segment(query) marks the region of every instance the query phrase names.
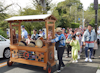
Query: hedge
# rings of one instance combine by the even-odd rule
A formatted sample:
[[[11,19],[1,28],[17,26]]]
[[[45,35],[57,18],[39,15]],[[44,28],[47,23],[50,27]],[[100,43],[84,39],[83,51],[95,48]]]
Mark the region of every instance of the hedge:
[[[78,23],[71,23],[71,28],[79,28],[80,24]]]

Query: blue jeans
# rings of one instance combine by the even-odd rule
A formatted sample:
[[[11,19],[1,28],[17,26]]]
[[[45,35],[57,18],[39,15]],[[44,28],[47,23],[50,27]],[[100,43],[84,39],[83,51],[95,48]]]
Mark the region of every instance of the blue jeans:
[[[93,52],[93,48],[91,48],[85,47],[85,54],[87,59],[88,57],[88,49],[90,49],[89,58],[91,58]]]

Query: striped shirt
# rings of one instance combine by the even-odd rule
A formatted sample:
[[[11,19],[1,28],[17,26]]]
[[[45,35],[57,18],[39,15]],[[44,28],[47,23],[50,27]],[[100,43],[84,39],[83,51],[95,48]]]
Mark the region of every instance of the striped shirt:
[[[65,38],[64,34],[62,34],[56,37],[56,38],[51,40],[52,43],[60,41],[59,43],[59,47],[64,47],[65,45]]]

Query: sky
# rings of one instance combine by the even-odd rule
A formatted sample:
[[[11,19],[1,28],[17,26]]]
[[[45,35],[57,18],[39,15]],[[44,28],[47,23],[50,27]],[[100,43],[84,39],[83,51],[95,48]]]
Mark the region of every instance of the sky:
[[[11,12],[16,11],[17,13],[17,10],[21,9],[19,8],[21,7],[17,6],[20,5],[22,8],[28,7],[32,7],[32,2],[31,4],[32,0],[2,0],[5,4],[3,5],[8,5],[12,3],[13,3],[18,5],[14,5],[11,7],[10,6],[10,10]],[[84,9],[85,10],[86,10],[90,4],[94,2],[94,0],[79,0],[83,3]],[[65,1],[63,0],[53,0],[52,3],[56,3],[56,4],[62,1]],[[98,0],[99,2],[100,4],[100,1]]]

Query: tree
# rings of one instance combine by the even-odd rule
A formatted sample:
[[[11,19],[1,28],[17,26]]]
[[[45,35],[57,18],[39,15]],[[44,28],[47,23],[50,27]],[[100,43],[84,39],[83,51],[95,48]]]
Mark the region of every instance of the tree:
[[[65,0],[65,1],[58,3],[58,5],[54,8],[53,13],[53,15],[57,18],[56,27],[58,27],[59,26],[64,28],[71,27],[71,23],[74,22],[75,22],[75,15],[77,18],[78,19],[76,19],[79,24],[81,22],[77,20],[79,19],[78,18],[82,18],[82,7],[83,9],[82,4],[80,1],[81,0]],[[75,13],[76,11],[77,9],[77,14]]]
[[[90,24],[94,27],[95,23],[95,14],[94,5],[95,4],[91,3],[87,10],[85,12],[85,21],[86,19],[85,24],[87,24],[85,25]],[[98,26],[100,26],[100,19],[99,14],[100,16],[100,4],[98,4]]]
[[[34,29],[38,29],[36,30],[42,29],[43,25],[44,27],[44,22],[22,22],[21,26],[22,25],[24,25],[26,30],[29,31],[27,32],[31,34],[31,31]],[[35,10],[31,8],[24,8],[22,12],[21,10],[19,15],[21,16],[30,15],[38,15],[39,14],[38,10]]]
[[[47,14],[47,11],[49,11],[51,7],[50,8],[50,4],[52,0],[33,0],[33,5],[35,6],[36,10],[40,9],[38,10],[43,14]]]
[[[3,30],[1,31],[6,32],[6,28],[8,27],[8,23],[4,21],[5,19],[9,17],[10,16],[6,13],[5,12],[7,9],[8,8],[13,5],[14,4],[12,4],[5,6],[4,7],[3,2],[0,2],[0,30]],[[2,35],[2,34],[1,33],[1,35]]]
[[[0,12],[4,12],[4,11],[8,9],[6,8],[8,8],[14,4],[6,5],[8,6],[3,6],[3,4],[4,3],[0,2]]]
[[[13,5],[14,4],[12,4],[5,6],[4,7],[3,2],[0,1],[0,35],[5,36],[3,37],[7,38],[7,34],[5,34],[6,32],[6,28],[8,27],[8,23],[4,21],[5,19],[9,17],[10,16],[6,13],[5,12],[7,9],[8,8]]]

